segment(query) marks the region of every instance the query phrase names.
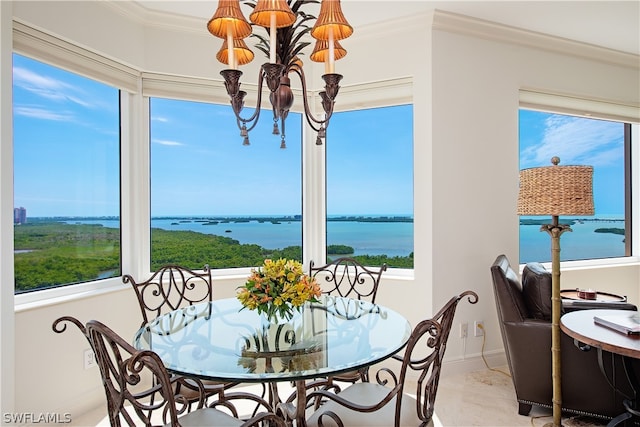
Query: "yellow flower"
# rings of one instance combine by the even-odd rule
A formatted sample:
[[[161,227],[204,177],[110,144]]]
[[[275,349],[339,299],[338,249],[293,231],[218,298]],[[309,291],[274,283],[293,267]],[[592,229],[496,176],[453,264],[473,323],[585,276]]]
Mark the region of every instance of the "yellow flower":
[[[270,317],[274,316],[276,313],[287,319],[292,318],[294,309],[298,310],[308,301],[315,302],[321,293],[320,288],[315,279],[305,274],[301,262],[294,260],[281,258],[275,261],[266,258],[261,268],[253,269],[245,284],[239,287],[237,298],[242,303],[243,307],[263,313]]]

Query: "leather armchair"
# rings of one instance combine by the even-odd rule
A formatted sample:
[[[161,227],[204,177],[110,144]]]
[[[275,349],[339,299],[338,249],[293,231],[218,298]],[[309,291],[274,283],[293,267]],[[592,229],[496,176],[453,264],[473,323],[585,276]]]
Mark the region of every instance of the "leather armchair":
[[[533,405],[552,408],[551,313],[551,274],[539,263],[528,264],[523,271],[522,283],[504,255],[499,255],[491,267],[496,304],[506,356],[516,392],[519,414],[528,415]],[[585,415],[606,419],[610,419],[624,412],[623,399],[609,384],[599,366],[596,350],[584,351],[578,348],[573,339],[562,332],[561,341],[562,410],[569,413]],[[617,388],[629,394],[630,390],[620,357],[614,357],[611,353],[603,352],[603,366]],[[637,310],[635,305],[624,303],[613,303],[614,308]],[[604,302],[600,308],[611,308],[610,304]]]

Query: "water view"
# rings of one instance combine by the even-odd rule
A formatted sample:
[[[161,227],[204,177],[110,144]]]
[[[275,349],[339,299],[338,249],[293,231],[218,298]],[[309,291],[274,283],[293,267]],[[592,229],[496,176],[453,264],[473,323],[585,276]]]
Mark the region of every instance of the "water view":
[[[254,244],[271,249],[280,249],[291,246],[300,246],[302,241],[302,225],[299,217],[257,218],[240,217],[210,218],[163,217],[152,219],[152,227],[173,231],[192,231],[205,234],[213,234],[232,238],[243,244]],[[413,220],[409,217],[393,217],[389,220],[381,221],[379,217],[348,217],[332,217],[327,222],[328,245],[347,245],[353,247],[355,255],[370,255],[407,256],[413,252]],[[565,232],[561,238],[561,260],[593,259],[625,256],[625,246],[623,233],[625,225],[622,215],[608,215],[601,217],[582,218],[577,220],[561,218],[560,223],[571,223],[572,232]],[[549,234],[540,231],[540,223],[547,223],[551,221],[537,217],[522,217],[520,228],[520,262],[524,263],[533,261],[546,262],[551,261],[550,240]],[[112,228],[119,228],[119,219],[94,219],[67,220],[68,223],[97,224]]]
[[[575,221],[570,219],[560,218],[560,224],[570,224],[572,231],[563,233],[560,239],[561,261],[571,260],[609,258],[625,256],[625,245],[624,236],[625,222],[622,215],[607,215],[607,216],[576,219]],[[523,216],[520,227],[520,263],[535,262],[551,262],[551,241],[548,233],[540,231],[540,224],[527,224]],[[535,217],[536,220],[546,224],[551,222],[551,219],[545,220]]]
[[[212,234],[232,238],[243,244],[256,244],[262,247],[272,249],[280,249],[291,246],[302,246],[302,224],[299,218],[294,217],[262,218],[231,217],[219,218],[208,218],[165,217],[151,219],[151,227],[174,231],[192,231],[205,234]],[[347,245],[353,247],[355,255],[367,255],[408,256],[413,252],[413,220],[409,217],[334,217],[327,221],[328,245]],[[100,224],[106,227],[119,228],[119,219],[91,219],[65,220],[70,224]]]

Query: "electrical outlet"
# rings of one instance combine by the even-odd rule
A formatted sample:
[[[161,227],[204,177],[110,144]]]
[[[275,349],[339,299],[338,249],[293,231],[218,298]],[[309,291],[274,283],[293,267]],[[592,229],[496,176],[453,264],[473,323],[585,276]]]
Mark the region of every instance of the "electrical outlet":
[[[84,365],[84,369],[88,369],[92,368],[96,366],[96,362],[95,355],[92,349],[85,349],[83,355]]]
[[[464,322],[460,324],[460,338],[466,338],[468,334],[468,324],[465,322]]]
[[[475,337],[479,337],[484,335],[484,323],[482,320],[478,320],[474,322],[474,335]]]

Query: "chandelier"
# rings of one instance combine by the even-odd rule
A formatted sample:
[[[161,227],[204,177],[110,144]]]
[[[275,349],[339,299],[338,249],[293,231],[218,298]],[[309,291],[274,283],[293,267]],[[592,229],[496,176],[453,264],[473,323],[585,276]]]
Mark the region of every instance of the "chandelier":
[[[335,61],[345,56],[347,51],[337,42],[350,36],[354,31],[342,13],[340,0],[322,0],[318,18],[301,11],[305,4],[319,2],[315,0],[260,0],[245,3],[254,9],[249,18],[252,24],[245,19],[240,8],[239,0],[219,0],[217,9],[207,25],[209,33],[224,40],[222,46],[215,58],[229,67],[220,72],[225,81],[225,85],[244,145],[249,145],[249,133],[257,124],[260,117],[263,81],[269,90],[269,99],[273,112],[273,134],[282,136],[280,148],[286,148],[285,133],[285,121],[294,100],[289,74],[294,73],[299,76],[303,93],[304,114],[308,123],[317,134],[316,144],[321,145],[331,118],[342,75],[335,73]],[[322,77],[325,83],[324,91],[319,93],[325,116],[318,118],[313,115],[308,105],[306,81],[302,62],[298,56],[311,43],[303,40],[308,33],[317,41],[310,57],[311,61],[325,63],[325,73]],[[247,93],[240,89],[240,79],[243,73],[237,67],[253,61],[254,55],[243,40],[251,35],[259,40],[255,47],[270,59],[259,68],[257,104],[252,115],[245,117],[241,115]],[[252,33],[252,25],[266,29],[266,36]],[[316,18],[314,26],[309,24]]]

